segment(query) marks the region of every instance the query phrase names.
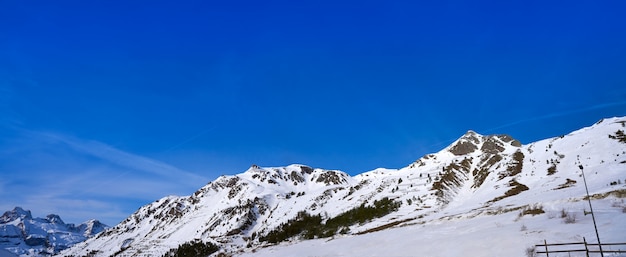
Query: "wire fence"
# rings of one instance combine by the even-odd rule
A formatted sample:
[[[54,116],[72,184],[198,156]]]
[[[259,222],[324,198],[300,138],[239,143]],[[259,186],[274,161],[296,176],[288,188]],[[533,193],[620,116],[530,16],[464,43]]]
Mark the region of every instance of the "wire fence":
[[[600,244],[594,243],[588,243],[583,236],[583,242],[563,243],[558,243],[548,244],[546,240],[544,240],[544,244],[539,244],[535,245],[535,256],[539,257],[545,255],[546,257],[581,256],[591,257],[592,256],[610,256],[614,257],[621,256],[626,256],[626,243],[604,243]]]

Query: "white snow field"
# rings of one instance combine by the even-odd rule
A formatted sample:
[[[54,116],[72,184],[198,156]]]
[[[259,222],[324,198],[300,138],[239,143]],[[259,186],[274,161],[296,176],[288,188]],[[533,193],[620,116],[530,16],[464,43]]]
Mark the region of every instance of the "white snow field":
[[[592,222],[591,215],[583,216],[582,209],[588,209],[586,201],[561,203],[555,205],[576,214],[576,223],[568,224],[560,217],[561,209],[550,210],[548,206],[543,206],[547,214],[519,217],[519,210],[497,215],[481,215],[473,218],[463,217],[444,217],[439,220],[429,221],[424,224],[408,225],[404,227],[389,229],[362,235],[337,237],[332,239],[320,239],[282,244],[249,252],[241,255],[262,257],[289,256],[315,257],[332,256],[352,256],[356,257],[379,256],[399,257],[422,256],[526,256],[527,249],[546,240],[550,243],[582,242],[584,236],[589,244],[597,242]],[[600,236],[603,243],[619,242],[626,243],[626,215],[621,208],[612,207],[615,198],[593,201]],[[626,256],[626,244],[619,247],[606,247],[602,250],[625,250],[623,254],[605,254],[605,256]],[[553,254],[549,256],[585,256],[585,253]],[[581,245],[569,249],[582,249]]]
[[[185,242],[196,241],[212,242],[220,246],[219,254],[229,256],[508,256],[526,256],[535,244],[580,242],[585,238],[588,243],[597,243],[591,215],[585,215],[589,210],[582,173],[585,173],[602,243],[626,243],[626,131],[626,117],[607,119],[569,134],[524,145],[507,135],[483,136],[471,130],[441,152],[427,155],[401,169],[378,169],[351,177],[345,172],[311,168],[303,165],[267,168],[253,166],[244,173],[232,176],[223,176],[208,184],[190,196],[169,196],[145,206],[116,226],[63,252],[61,256],[82,256],[88,253],[94,256],[159,256]],[[370,206],[373,202],[385,198],[401,203],[397,210],[381,217],[346,226],[347,233],[333,237],[304,240],[301,235],[296,235],[275,245],[261,238],[304,211],[327,220],[362,205]],[[614,245],[602,250],[626,250],[626,245]],[[579,253],[553,254],[549,256],[586,256]],[[626,256],[608,252],[605,256]]]

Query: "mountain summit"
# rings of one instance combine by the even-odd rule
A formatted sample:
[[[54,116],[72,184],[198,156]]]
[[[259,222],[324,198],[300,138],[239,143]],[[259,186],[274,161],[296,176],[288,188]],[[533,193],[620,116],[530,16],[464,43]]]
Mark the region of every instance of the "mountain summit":
[[[1,217],[0,215],[0,223],[6,223],[14,221],[20,219],[32,219],[32,216],[30,211],[25,210],[20,207],[15,207],[13,210],[5,212]]]
[[[168,196],[142,207],[125,220],[95,237],[62,252],[61,256],[81,256],[87,253],[91,256],[173,256],[184,249],[208,249],[204,255],[217,251],[227,255],[250,255],[273,256],[273,251],[282,251],[289,256],[290,244],[297,249],[311,249],[321,255],[336,255],[345,248],[305,248],[311,244],[332,246],[334,241],[309,239],[333,238],[349,245],[351,240],[369,242],[362,246],[367,252],[346,252],[346,256],[385,256],[384,247],[368,247],[384,231],[392,231],[402,238],[387,244],[405,246],[400,252],[413,252],[430,247],[434,243],[423,243],[418,235],[429,232],[424,227],[450,222],[460,226],[462,221],[488,222],[494,219],[498,225],[513,224],[524,218],[531,222],[550,222],[559,211],[566,213],[565,208],[580,206],[586,192],[582,184],[581,169],[587,172],[590,194],[604,206],[615,205],[604,209],[605,229],[625,205],[609,197],[624,197],[626,193],[623,171],[626,167],[626,140],[623,136],[626,128],[626,118],[611,118],[569,134],[524,145],[508,135],[483,135],[470,131],[441,151],[421,157],[406,167],[398,169],[381,168],[352,177],[341,171],[320,169],[298,164],[281,167],[261,167],[254,165],[241,174],[219,177],[189,196]],[[465,244],[460,241],[458,245],[472,249],[485,245],[483,256],[503,255],[499,248],[484,244]],[[544,238],[562,234],[559,222],[552,233],[549,226],[543,226],[533,233]],[[506,241],[535,243],[537,238],[525,237],[521,240],[510,232],[497,239]],[[582,229],[573,224],[572,237],[580,239]],[[624,234],[619,230],[602,236],[611,239]],[[526,245],[514,245],[517,256]],[[541,219],[524,217],[548,213]],[[426,255],[452,256],[433,251]],[[486,226],[472,226],[468,231],[474,231]],[[473,233],[469,240],[479,240]]]
[[[91,220],[77,226],[64,223],[59,215],[53,214],[46,215],[46,218],[33,218],[29,210],[25,210],[20,207],[15,207],[13,210],[5,212],[0,218],[0,247],[18,255],[48,256],[54,254],[88,238],[104,230],[109,227],[96,220]]]
[[[521,147],[521,143],[508,135],[496,135],[484,136],[470,130],[446,149],[450,152],[457,156],[466,155],[478,150],[484,153],[494,154],[503,151],[508,146]]]

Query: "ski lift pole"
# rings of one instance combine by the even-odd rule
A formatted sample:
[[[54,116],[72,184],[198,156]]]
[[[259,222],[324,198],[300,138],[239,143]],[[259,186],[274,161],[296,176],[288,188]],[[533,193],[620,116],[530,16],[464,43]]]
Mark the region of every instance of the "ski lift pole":
[[[579,165],[579,170],[580,168],[583,178],[583,179],[585,186],[586,192],[591,214],[597,239],[600,253],[602,257],[604,257],[602,248],[602,244],[601,244],[599,235],[594,214],[588,189],[585,176],[584,174],[583,167],[582,165]]]

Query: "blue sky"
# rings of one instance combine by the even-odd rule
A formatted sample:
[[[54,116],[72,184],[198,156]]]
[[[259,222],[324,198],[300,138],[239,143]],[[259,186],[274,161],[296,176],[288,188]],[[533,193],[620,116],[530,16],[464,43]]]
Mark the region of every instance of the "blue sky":
[[[482,134],[507,133],[525,143],[565,134],[605,117],[626,116],[626,2],[617,1],[195,1],[6,1],[0,3],[0,211],[20,206],[39,216],[54,212],[74,224],[95,217],[112,226],[143,205],[170,194],[188,195],[218,176],[243,172],[252,164],[263,166],[282,166],[297,163],[356,174],[380,167],[400,168],[428,153],[439,151],[470,129]]]

